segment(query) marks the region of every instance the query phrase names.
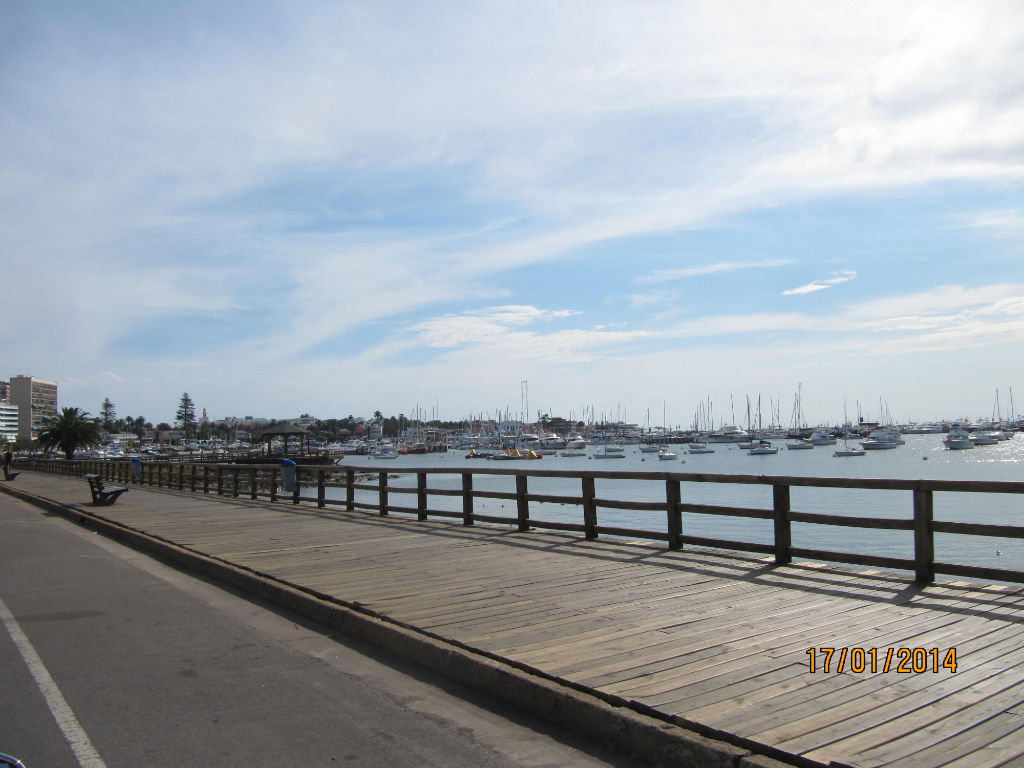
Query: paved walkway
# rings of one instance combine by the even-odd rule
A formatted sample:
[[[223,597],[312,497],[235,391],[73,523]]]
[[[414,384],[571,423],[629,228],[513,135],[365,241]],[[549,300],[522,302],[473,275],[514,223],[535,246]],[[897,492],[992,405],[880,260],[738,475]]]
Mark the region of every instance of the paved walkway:
[[[892,575],[807,564],[778,567],[756,557],[694,549],[675,552],[650,544],[585,539],[551,532],[514,532],[501,528],[370,515],[134,487],[111,507],[92,507],[85,481],[25,472],[6,487],[57,502],[68,512],[92,515],[302,590],[331,598],[435,640],[514,666],[522,673],[597,697],[612,706],[648,714],[724,742],[722,764],[732,764],[749,750],[800,765],[984,768],[1024,763],[1024,589],[958,582],[921,587]],[[827,648],[836,648],[825,670]]]

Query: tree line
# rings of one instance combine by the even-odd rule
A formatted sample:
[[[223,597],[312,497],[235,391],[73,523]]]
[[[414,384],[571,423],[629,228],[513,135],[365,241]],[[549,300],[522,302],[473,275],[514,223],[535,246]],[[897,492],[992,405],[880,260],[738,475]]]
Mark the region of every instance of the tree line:
[[[45,423],[39,434],[39,445],[45,449],[61,450],[70,459],[76,449],[93,447],[99,443],[101,429],[109,433],[135,434],[140,440],[149,433],[159,434],[178,429],[186,441],[220,438],[228,442],[235,438],[238,429],[244,429],[252,442],[257,441],[264,430],[281,422],[273,420],[265,424],[238,427],[224,423],[198,422],[194,403],[186,391],[179,400],[173,425],[164,422],[154,425],[142,416],[118,417],[116,407],[109,397],[105,398],[96,417],[78,408],[64,408]],[[369,422],[351,415],[343,418],[314,419],[308,428],[312,438],[327,442],[335,442],[366,433],[370,424],[378,426],[384,438],[399,438],[413,422],[403,414],[386,417],[378,409]],[[426,429],[457,430],[465,425],[461,422],[433,420],[421,423]],[[19,448],[31,447],[19,441]],[[303,414],[303,418],[312,419],[308,414]]]

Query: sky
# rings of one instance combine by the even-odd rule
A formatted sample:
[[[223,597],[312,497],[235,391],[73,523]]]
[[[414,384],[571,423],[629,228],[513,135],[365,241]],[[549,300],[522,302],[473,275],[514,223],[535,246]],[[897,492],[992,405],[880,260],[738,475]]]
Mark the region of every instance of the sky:
[[[987,417],[1024,408],[1024,9],[1020,2],[534,2],[250,2],[37,1],[0,8],[0,379],[24,374],[59,383],[59,404],[97,413],[107,397],[122,415],[172,422],[183,392],[210,418],[419,414],[449,420],[499,415],[615,418],[642,424],[691,426],[699,410],[718,423],[746,423],[746,403],[789,424],[798,392],[809,424],[891,415],[897,421]]]

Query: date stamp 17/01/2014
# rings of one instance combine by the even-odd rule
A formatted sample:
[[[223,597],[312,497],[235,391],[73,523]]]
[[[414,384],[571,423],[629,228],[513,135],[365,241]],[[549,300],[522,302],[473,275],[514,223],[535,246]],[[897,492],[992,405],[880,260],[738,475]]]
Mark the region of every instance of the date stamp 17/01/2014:
[[[944,650],[936,648],[908,647],[892,647],[885,649],[857,647],[836,648],[822,647],[807,649],[810,672],[833,673],[887,673],[891,671],[902,674],[907,674],[944,671],[955,674],[957,665],[955,647]]]

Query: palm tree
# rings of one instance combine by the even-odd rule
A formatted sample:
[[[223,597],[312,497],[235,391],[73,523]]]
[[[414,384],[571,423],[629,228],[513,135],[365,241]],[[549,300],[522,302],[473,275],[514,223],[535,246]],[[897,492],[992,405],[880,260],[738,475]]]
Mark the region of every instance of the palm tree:
[[[59,448],[64,454],[66,460],[72,460],[75,449],[91,447],[99,442],[99,424],[88,412],[75,408],[63,408],[57,416],[51,418],[39,434],[39,443],[45,449]]]

